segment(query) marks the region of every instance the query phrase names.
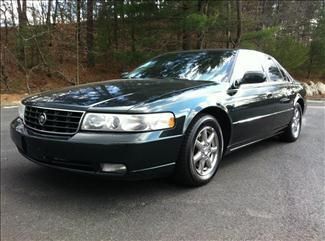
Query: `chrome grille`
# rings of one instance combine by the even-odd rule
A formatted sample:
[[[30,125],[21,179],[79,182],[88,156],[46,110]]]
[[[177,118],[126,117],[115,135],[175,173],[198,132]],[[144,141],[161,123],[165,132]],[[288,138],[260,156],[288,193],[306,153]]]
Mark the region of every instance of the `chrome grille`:
[[[79,123],[80,123],[83,112],[79,111],[61,110],[56,109],[40,108],[36,107],[26,106],[24,116],[25,125],[30,128],[43,132],[58,134],[72,134],[76,133],[79,127]],[[40,120],[40,116],[45,114],[46,119],[43,124]]]

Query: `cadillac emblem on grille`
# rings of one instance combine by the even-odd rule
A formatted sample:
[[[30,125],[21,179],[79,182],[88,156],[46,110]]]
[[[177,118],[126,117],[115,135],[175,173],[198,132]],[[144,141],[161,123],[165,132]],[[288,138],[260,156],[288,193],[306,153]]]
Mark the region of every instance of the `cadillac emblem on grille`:
[[[47,119],[47,117],[45,113],[44,112],[39,115],[38,120],[39,124],[42,126],[44,125]]]

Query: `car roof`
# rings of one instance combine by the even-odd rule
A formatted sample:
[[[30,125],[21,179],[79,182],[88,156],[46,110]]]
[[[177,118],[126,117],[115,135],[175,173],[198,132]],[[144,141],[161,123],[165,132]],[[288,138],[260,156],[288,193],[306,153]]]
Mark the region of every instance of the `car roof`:
[[[210,48],[208,49],[200,49],[184,50],[178,50],[166,52],[166,54],[171,53],[181,53],[202,52],[211,52],[228,51],[237,51],[235,52],[242,51],[249,51],[262,53],[264,53],[253,49],[247,49],[241,48],[237,49],[225,48],[218,48],[214,49]]]
[[[205,52],[216,52],[231,51],[235,51],[233,52],[240,50],[238,49],[229,49],[223,48],[225,49],[219,48],[221,49],[200,49],[184,50],[177,50],[164,53],[164,54],[175,53],[188,53]]]

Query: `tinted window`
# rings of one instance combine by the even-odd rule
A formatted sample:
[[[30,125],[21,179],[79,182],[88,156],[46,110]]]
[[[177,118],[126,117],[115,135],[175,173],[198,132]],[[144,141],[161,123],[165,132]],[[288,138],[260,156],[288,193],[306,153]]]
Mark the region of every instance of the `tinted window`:
[[[284,70],[280,68],[280,70],[284,80],[286,81],[290,81],[289,77],[287,76]]]
[[[283,77],[278,67],[274,61],[269,57],[266,57],[266,58],[265,62],[264,60],[265,68],[268,74],[271,81],[279,81],[283,80]]]
[[[222,82],[227,81],[233,64],[233,61],[236,51],[200,51],[198,52],[190,52],[170,53],[163,55],[157,57],[144,64],[137,68],[128,75],[128,78],[162,78],[160,79],[168,78],[179,79],[200,80]]]
[[[246,50],[240,50],[237,59],[232,78],[232,80],[241,80],[246,72],[252,72],[250,71],[257,72],[264,72],[261,62],[262,62],[262,56],[260,53],[252,51]]]

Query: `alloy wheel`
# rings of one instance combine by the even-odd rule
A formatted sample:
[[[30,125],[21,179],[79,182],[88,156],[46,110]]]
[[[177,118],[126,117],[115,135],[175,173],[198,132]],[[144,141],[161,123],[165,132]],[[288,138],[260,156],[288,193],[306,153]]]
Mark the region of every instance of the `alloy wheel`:
[[[296,107],[294,110],[294,114],[292,120],[291,127],[292,133],[295,138],[297,138],[299,134],[301,125],[301,114],[298,108]]]
[[[192,157],[192,161],[194,168],[198,175],[205,177],[210,175],[214,170],[217,164],[219,148],[219,142],[217,133],[214,128],[210,127],[211,126],[206,126],[199,132],[195,140],[194,144]]]

